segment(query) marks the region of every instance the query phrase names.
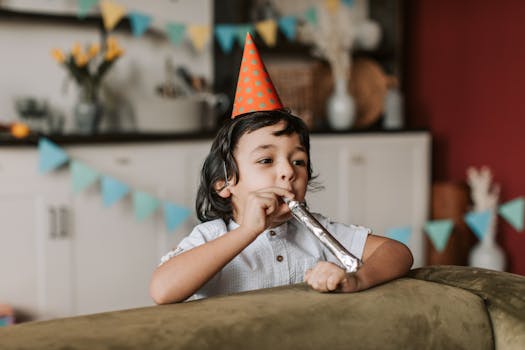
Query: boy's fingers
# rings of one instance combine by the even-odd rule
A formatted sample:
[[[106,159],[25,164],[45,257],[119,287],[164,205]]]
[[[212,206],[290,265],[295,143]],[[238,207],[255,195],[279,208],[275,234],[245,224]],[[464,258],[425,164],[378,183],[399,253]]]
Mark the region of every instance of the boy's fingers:
[[[292,192],[286,189],[278,187],[267,187],[269,188],[262,189],[261,192],[270,192],[280,197],[285,197],[291,199],[293,199],[295,196],[296,195]]]
[[[311,276],[312,270],[313,269],[307,269],[305,273],[305,282],[308,282],[309,277]]]
[[[327,280],[327,283],[326,283],[328,291],[335,291],[340,281],[338,277],[335,275],[330,275]]]

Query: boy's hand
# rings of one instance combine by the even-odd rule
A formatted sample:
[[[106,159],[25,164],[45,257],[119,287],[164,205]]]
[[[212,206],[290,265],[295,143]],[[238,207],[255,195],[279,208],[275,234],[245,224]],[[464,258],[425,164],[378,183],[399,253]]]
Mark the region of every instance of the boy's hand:
[[[282,219],[290,213],[289,207],[282,201],[281,197],[294,198],[294,194],[288,190],[277,187],[270,187],[255,191],[250,193],[246,200],[240,225],[248,229],[252,232],[258,235],[259,234],[272,225],[281,223]]]
[[[334,264],[329,262],[321,261],[312,269],[307,270],[305,274],[305,282],[315,290],[322,292],[329,292],[333,291],[350,292],[358,291],[358,282],[355,274],[347,274],[345,270]]]

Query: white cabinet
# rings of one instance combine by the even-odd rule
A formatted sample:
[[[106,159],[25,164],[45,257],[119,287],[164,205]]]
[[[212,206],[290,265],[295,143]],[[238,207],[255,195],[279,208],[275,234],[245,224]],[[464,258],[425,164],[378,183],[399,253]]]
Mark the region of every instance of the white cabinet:
[[[38,319],[43,319],[152,305],[148,292],[149,280],[162,255],[177,244],[197,223],[195,214],[173,233],[166,232],[161,209],[152,217],[140,223],[135,219],[130,195],[108,208],[103,207],[100,189],[97,184],[78,194],[72,194],[70,170],[63,169],[42,175],[37,172],[38,154],[34,147],[0,147],[0,300]],[[427,218],[429,182],[429,135],[422,133],[397,134],[312,136],[312,164],[325,190],[308,194],[307,199],[311,208],[341,222],[358,224],[370,227],[378,234],[391,227],[411,226],[414,230],[410,243],[417,267],[424,262],[422,227]],[[67,153],[74,159],[85,163],[103,174],[113,176],[131,187],[184,206],[193,210],[201,167],[212,140],[75,146],[63,146]]]
[[[36,148],[0,148],[0,288],[0,300],[11,305],[30,319],[44,319],[152,305],[148,290],[149,279],[161,256],[178,242],[196,223],[195,217],[189,220],[173,233],[167,233],[160,209],[150,218],[138,223],[134,216],[131,195],[109,208],[103,207],[99,185],[95,185],[78,194],[72,194],[70,173],[67,168],[41,175],[37,172],[38,156]],[[110,175],[126,183],[133,188],[193,209],[200,168],[209,147],[208,141],[194,143],[188,142],[63,147],[73,159],[81,161],[104,174]]]
[[[62,188],[60,179],[64,177],[59,173],[53,178],[47,179],[36,177],[37,155],[34,150],[12,149],[5,151],[0,149],[0,293],[0,300],[13,304],[24,319],[49,318],[71,315],[71,285],[70,281],[71,267],[68,263],[71,243],[67,236],[69,231],[68,224],[69,197],[66,190]]]
[[[376,234],[384,234],[388,228],[410,227],[412,231],[409,247],[414,255],[414,266],[419,267],[425,263],[423,233],[422,229],[428,217],[429,207],[430,172],[430,136],[425,133],[397,133],[395,134],[358,134],[334,136],[313,137],[311,143],[311,156],[314,173],[319,175],[318,182],[325,187],[322,191],[312,192],[306,197],[311,208],[331,217],[336,221],[361,225],[371,228]]]

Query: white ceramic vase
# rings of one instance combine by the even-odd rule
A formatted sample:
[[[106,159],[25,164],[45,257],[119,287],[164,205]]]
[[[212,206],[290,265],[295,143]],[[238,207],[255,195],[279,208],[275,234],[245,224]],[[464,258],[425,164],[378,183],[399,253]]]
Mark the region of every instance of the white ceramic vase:
[[[506,262],[504,251],[496,242],[496,226],[495,213],[492,213],[491,223],[489,226],[488,231],[485,235],[482,240],[477,243],[472,249],[469,256],[469,265],[471,266],[483,268],[500,271],[504,271]]]
[[[347,80],[338,76],[335,80],[334,90],[327,102],[327,115],[329,126],[334,130],[349,130],[355,121],[356,110],[354,100],[347,90]]]

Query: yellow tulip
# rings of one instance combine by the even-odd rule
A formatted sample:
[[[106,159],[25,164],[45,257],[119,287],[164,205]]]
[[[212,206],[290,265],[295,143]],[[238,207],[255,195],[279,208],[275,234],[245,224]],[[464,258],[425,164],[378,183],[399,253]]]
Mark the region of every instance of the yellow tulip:
[[[63,63],[65,60],[66,59],[64,53],[59,49],[54,48],[56,49],[52,49],[51,54],[54,59],[59,63]]]
[[[106,40],[106,44],[108,48],[109,49],[113,49],[118,47],[118,42],[115,37],[109,36],[108,36]]]
[[[96,43],[93,43],[89,48],[88,54],[90,58],[92,58],[96,56],[99,53],[100,49],[100,45]]]
[[[82,53],[82,49],[80,43],[76,42],[73,46],[71,50],[71,54],[75,57],[81,54]]]
[[[81,53],[74,57],[75,58],[75,62],[78,67],[83,67],[88,63],[89,59],[90,58],[86,55],[88,54]]]
[[[115,51],[111,49],[108,49],[106,52],[104,57],[106,61],[112,61],[115,57]]]

